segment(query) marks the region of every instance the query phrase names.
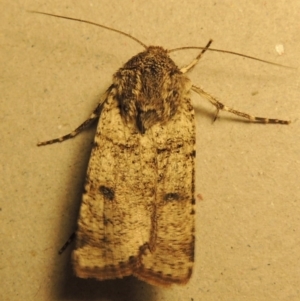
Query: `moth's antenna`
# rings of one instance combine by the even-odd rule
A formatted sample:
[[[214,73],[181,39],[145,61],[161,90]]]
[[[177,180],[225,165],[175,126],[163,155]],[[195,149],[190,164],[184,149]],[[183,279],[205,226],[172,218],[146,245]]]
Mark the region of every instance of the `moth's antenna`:
[[[246,55],[231,51],[216,49],[212,48],[208,48],[207,51],[211,51],[225,53],[231,54],[243,57],[254,60],[269,64],[286,68],[291,69],[298,69],[293,67],[292,67],[276,63],[261,59]],[[189,46],[187,47],[182,47],[169,50],[168,51],[169,53],[181,50],[194,49],[204,49],[207,47],[199,47],[193,46]]]
[[[96,23],[89,21],[75,18],[58,15],[49,13],[42,12],[36,11],[28,10],[28,12],[33,13],[45,15],[61,18],[71,20],[89,24],[93,25],[106,29],[113,31],[128,37],[135,41],[141,45],[146,49],[147,47],[147,45],[146,45],[136,38],[127,33],[124,32],[113,28]]]

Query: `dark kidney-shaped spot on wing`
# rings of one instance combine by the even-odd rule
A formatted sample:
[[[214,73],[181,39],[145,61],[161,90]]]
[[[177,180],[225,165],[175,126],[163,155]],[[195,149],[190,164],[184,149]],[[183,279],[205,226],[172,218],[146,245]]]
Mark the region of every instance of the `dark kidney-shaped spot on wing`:
[[[101,185],[99,188],[99,190],[104,196],[106,198],[112,201],[114,198],[115,193],[114,190],[105,186]]]

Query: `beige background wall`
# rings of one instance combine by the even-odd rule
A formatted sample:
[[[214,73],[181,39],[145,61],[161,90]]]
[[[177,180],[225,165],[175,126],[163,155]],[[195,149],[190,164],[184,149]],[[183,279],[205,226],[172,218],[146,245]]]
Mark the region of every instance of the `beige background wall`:
[[[214,109],[204,100],[193,93],[196,112],[197,136],[197,159],[196,190],[204,199],[197,201],[196,263],[193,276],[188,285],[166,290],[155,288],[131,278],[116,281],[100,282],[76,279],[72,274],[70,263],[70,248],[60,257],[56,252],[75,228],[84,178],[93,136],[93,129],[66,143],[40,148],[36,147],[37,142],[68,133],[86,118],[110,83],[113,72],[132,56],[142,50],[139,45],[123,36],[91,26],[49,17],[27,13],[27,9],[37,10],[85,19],[126,31],[146,43],[172,48],[193,45],[204,46],[211,37],[214,41],[213,47],[247,54],[298,68],[300,60],[299,1],[244,1],[177,1],[98,1],[65,1],[1,0],[0,63],[0,116],[1,120],[0,167],[0,299],[4,301],[31,300],[160,300],[284,301],[300,300],[300,129],[299,125],[300,103],[300,83],[299,70],[289,70],[233,56],[208,52],[190,75],[194,83],[200,85],[228,105],[255,115],[291,119],[290,126],[249,124],[224,113],[220,113],[218,120],[213,124]],[[190,61],[198,52],[184,51],[171,55],[180,66]],[[283,45],[284,53],[280,55],[275,45]]]

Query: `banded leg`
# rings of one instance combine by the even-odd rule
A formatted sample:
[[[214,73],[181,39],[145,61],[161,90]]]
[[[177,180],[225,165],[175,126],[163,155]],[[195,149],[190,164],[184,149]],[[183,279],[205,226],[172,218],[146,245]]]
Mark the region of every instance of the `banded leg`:
[[[103,98],[94,110],[88,119],[86,120],[70,133],[60,137],[46,141],[40,142],[36,145],[38,146],[42,146],[55,143],[62,142],[69,139],[73,138],[81,132],[87,128],[100,117],[102,109],[103,104],[105,101],[111,89],[111,86],[104,95]]]
[[[185,73],[191,70],[199,61],[202,56],[210,46],[213,40],[209,40],[209,41],[205,47],[200,53],[191,63],[186,66],[181,68],[180,71],[183,73]]]
[[[192,89],[194,91],[205,98],[214,105],[217,109],[217,113],[214,120],[216,120],[218,114],[220,110],[226,111],[236,115],[247,119],[253,122],[261,123],[280,124],[288,124],[291,122],[287,120],[274,119],[274,118],[259,117],[253,116],[243,112],[238,111],[232,108],[226,106],[220,102],[214,97],[208,93],[206,92],[201,88],[194,85],[193,84]]]

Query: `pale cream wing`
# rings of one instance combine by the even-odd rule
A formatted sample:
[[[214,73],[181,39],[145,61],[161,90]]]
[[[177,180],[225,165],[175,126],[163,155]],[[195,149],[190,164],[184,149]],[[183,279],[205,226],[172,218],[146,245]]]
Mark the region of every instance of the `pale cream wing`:
[[[73,265],[77,276],[84,278],[96,278],[100,280],[109,279],[131,275],[136,268],[141,247],[148,242],[151,234],[151,211],[155,202],[155,190],[156,176],[155,165],[151,166],[153,159],[153,154],[149,156],[150,152],[146,148],[150,146],[140,146],[140,135],[135,129],[125,126],[121,119],[117,101],[110,94],[102,111],[88,168],[85,188],[79,216],[78,225],[76,249],[73,254]]]
[[[194,259],[194,234],[195,230],[194,221],[194,173],[195,143],[194,111],[189,99],[183,99],[177,113],[168,123],[163,126],[155,126],[147,132],[149,136],[151,131],[153,144],[156,148],[157,182],[155,186],[156,196],[154,203],[154,211],[149,248],[145,248],[144,254],[141,257],[141,264],[139,268],[135,273],[137,277],[152,284],[167,286],[175,283],[180,284],[185,284],[191,276]]]

